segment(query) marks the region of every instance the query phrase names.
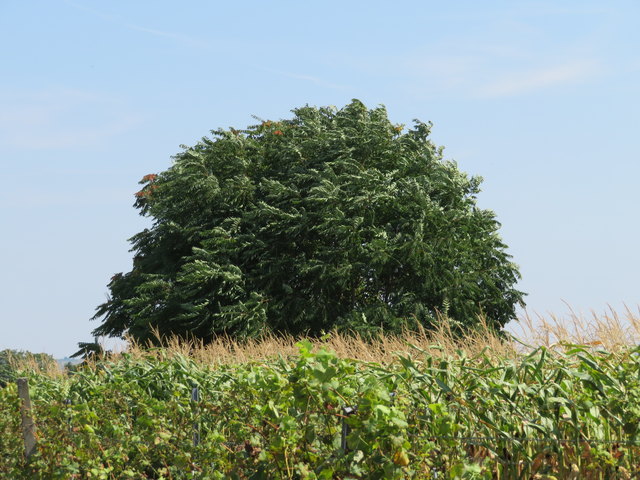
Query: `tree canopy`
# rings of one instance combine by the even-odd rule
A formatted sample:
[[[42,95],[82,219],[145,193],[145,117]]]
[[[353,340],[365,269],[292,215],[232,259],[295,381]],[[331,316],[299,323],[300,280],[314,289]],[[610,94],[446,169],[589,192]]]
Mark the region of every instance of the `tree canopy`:
[[[244,339],[268,332],[317,335],[335,328],[364,332],[434,326],[441,311],[463,328],[476,324],[481,313],[497,330],[511,319],[524,294],[515,288],[519,273],[498,233],[500,225],[492,211],[478,208],[476,201],[481,179],[461,172],[429,139],[431,125],[415,120],[410,128],[391,123],[384,107],[369,109],[355,99],[342,109],[305,106],[292,111],[294,117],[279,121],[262,121],[245,129],[219,129],[174,157],[174,163],[164,172],[144,176],[135,203],[141,214],[153,218],[153,226],[130,238],[134,254],[132,271],[115,274],[109,283],[110,299],[98,307],[95,318],[102,320],[94,335],[129,336],[142,341],[153,338],[153,330],[160,334],[190,335],[208,341],[222,334]]]

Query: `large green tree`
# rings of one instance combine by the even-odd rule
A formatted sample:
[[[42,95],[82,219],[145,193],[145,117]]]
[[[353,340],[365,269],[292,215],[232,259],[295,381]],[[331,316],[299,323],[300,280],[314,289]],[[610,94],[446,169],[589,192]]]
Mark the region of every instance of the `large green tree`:
[[[363,332],[381,329],[395,331],[420,324],[430,329],[437,320],[437,312],[444,312],[460,327],[474,326],[482,313],[493,327],[500,328],[514,316],[515,305],[522,303],[523,293],[514,288],[520,275],[499,235],[494,213],[475,205],[481,179],[464,174],[429,139],[430,125],[417,121],[408,129],[390,122],[384,107],[368,109],[356,99],[342,109],[306,107],[293,110],[293,118],[276,122],[266,121],[243,130],[219,130],[175,156],[173,165],[162,173],[144,176],[135,203],[141,214],[153,218],[153,226],[132,237],[133,270],[115,275],[109,284],[110,299],[98,307],[96,317],[103,320],[94,335],[120,336],[126,333],[138,340],[152,339],[152,329],[163,334],[193,335],[206,341],[224,333],[239,338],[255,336],[266,331],[317,334],[337,327]]]

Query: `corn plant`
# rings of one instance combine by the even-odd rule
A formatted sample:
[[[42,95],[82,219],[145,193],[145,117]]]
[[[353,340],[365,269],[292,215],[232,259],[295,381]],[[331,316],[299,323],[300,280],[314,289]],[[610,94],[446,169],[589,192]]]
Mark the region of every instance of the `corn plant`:
[[[13,479],[193,479],[197,478],[308,479],[406,478],[471,479],[599,479],[632,478],[639,468],[640,374],[636,347],[613,353],[577,345],[565,345],[561,351],[541,347],[525,355],[500,359],[489,352],[448,356],[415,348],[411,354],[399,354],[392,364],[346,360],[326,350],[313,351],[311,342],[300,342],[297,355],[250,362],[211,366],[182,355],[123,355],[117,359],[107,359],[62,377],[28,372],[37,431],[37,451],[28,462],[23,458],[20,430],[19,401],[14,383],[0,390],[0,478]]]

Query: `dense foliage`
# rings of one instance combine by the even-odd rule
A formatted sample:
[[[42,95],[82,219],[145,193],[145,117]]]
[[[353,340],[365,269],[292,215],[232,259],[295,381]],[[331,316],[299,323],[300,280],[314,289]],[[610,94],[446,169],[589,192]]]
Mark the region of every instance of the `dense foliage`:
[[[325,350],[313,354],[304,342],[297,357],[260,363],[207,367],[180,356],[125,357],[79,371],[64,379],[31,374],[30,382],[39,449],[28,464],[22,458],[19,405],[15,383],[0,391],[0,479],[125,479],[129,478],[180,479],[202,478],[261,479],[387,479],[414,478],[603,479],[628,478],[640,465],[640,367],[637,348],[616,355],[577,347],[561,355],[542,348],[522,358],[498,360],[485,354],[474,358],[444,358],[424,353],[400,356],[395,364],[387,366],[340,359]],[[341,444],[343,420],[348,427],[346,451]],[[352,414],[345,415],[344,406],[356,408]],[[200,394],[194,398],[192,388],[197,386]]]
[[[109,300],[98,308],[96,317],[103,321],[93,334],[117,336],[127,333],[137,340],[148,340],[154,328],[161,334],[193,335],[206,340],[220,334],[249,338],[265,331],[317,334],[336,328],[366,332],[381,328],[392,332],[418,324],[431,327],[439,310],[465,328],[474,324],[482,313],[497,330],[514,317],[514,309],[524,295],[513,287],[520,276],[497,233],[499,225],[492,212],[475,205],[481,179],[464,174],[429,141],[430,126],[418,121],[407,130],[390,122],[383,107],[370,110],[357,100],[342,109],[302,107],[293,111],[294,118],[278,122],[266,121],[243,130],[219,130],[176,156],[174,164],[166,172],[144,176],[135,207],[154,220],[153,226],[132,237],[134,259],[132,271],[112,277]]]

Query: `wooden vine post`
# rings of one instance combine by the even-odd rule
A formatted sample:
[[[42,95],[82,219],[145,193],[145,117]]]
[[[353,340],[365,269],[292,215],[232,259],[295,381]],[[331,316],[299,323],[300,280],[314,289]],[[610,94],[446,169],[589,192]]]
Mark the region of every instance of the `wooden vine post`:
[[[28,378],[17,378],[18,394],[21,401],[21,406],[20,410],[21,414],[22,432],[25,448],[25,456],[28,461],[31,456],[36,450],[35,425],[31,412],[31,402],[29,393]]]

